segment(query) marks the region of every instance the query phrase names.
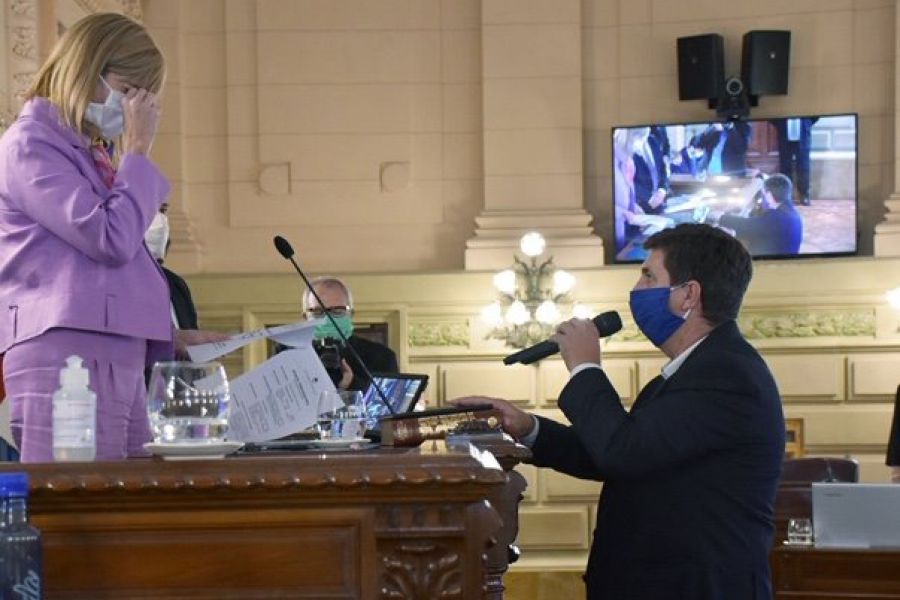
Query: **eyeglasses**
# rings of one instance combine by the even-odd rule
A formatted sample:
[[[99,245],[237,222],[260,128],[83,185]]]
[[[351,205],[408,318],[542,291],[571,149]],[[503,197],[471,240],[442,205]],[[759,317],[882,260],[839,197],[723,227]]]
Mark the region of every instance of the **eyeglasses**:
[[[324,317],[326,312],[333,317],[343,317],[348,315],[351,311],[351,307],[346,305],[342,305],[338,306],[329,306],[324,308],[318,307],[311,308],[306,311],[308,315],[317,318]]]

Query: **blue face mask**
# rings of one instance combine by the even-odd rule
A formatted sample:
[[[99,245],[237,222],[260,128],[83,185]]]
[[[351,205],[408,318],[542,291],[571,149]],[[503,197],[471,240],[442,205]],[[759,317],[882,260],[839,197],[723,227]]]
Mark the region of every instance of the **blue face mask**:
[[[690,314],[690,310],[683,317],[673,314],[669,308],[670,292],[686,284],[672,287],[660,287],[631,290],[629,303],[633,318],[639,329],[655,346],[659,347],[668,340],[685,321]]]

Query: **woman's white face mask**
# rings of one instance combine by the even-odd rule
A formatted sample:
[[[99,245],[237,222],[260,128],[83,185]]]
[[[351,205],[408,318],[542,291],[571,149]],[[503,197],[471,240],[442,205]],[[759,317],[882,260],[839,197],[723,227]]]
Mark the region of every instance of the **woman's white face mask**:
[[[146,233],[144,239],[150,253],[158,262],[164,260],[170,234],[168,219],[164,213],[157,212]]]
[[[102,136],[107,140],[111,140],[120,136],[124,130],[124,110],[122,105],[125,95],[111,87],[104,78],[99,78],[109,90],[106,100],[102,103],[92,102],[88,104],[84,115],[85,119],[98,127]]]

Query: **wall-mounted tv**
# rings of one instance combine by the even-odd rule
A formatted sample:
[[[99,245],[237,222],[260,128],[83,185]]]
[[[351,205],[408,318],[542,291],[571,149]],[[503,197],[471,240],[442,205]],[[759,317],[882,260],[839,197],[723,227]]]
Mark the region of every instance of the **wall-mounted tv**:
[[[745,243],[754,258],[776,258],[845,255],[857,252],[857,114],[842,114],[616,127],[612,129],[613,217],[616,262],[641,262],[647,255],[642,242],[659,230],[688,222],[704,222],[719,226]]]

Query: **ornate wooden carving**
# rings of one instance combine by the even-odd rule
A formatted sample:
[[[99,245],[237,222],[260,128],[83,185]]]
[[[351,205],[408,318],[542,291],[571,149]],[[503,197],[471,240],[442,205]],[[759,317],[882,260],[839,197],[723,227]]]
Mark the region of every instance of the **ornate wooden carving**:
[[[380,597],[384,599],[436,598],[463,599],[463,561],[459,553],[443,544],[427,541],[410,541],[396,543],[392,547],[383,549],[382,566],[382,585],[380,589]]]

